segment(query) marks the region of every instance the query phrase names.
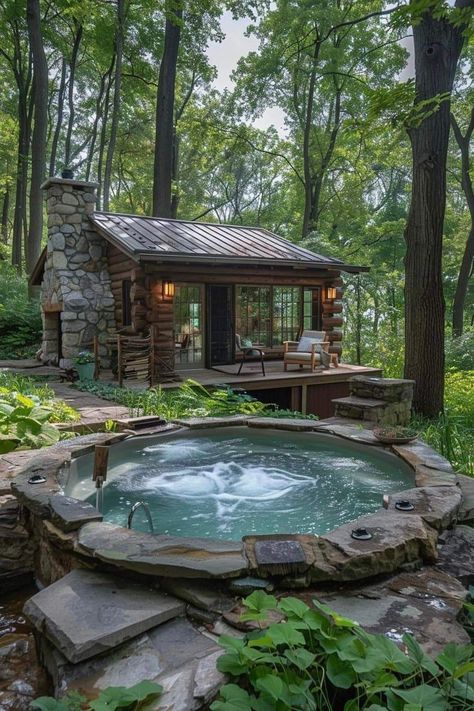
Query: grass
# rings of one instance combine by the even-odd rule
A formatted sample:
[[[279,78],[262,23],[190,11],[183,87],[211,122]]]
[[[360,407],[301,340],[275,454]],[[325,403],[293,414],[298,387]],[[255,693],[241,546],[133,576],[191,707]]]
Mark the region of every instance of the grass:
[[[454,469],[460,473],[474,477],[474,370],[469,371],[451,371],[446,374],[445,387],[445,412],[441,414],[435,419],[414,418],[412,424],[420,433],[421,438],[450,461]]]

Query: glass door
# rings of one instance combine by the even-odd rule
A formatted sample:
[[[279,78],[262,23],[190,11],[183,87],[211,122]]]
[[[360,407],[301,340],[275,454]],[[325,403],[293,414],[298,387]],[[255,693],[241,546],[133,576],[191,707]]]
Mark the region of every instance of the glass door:
[[[207,320],[208,330],[207,367],[219,365],[234,363],[235,339],[233,319],[234,299],[233,285],[207,285]]]
[[[175,368],[180,369],[204,367],[203,328],[203,285],[176,284],[173,306],[174,311]]]

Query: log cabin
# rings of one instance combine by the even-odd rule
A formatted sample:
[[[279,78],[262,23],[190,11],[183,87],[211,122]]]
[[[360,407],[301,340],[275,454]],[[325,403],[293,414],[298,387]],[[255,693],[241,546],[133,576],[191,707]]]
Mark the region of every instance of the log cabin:
[[[109,367],[114,334],[123,332],[145,338],[152,336],[151,379],[156,383],[175,373],[183,375],[233,366],[239,356],[235,349],[236,333],[263,348],[267,358],[281,357],[283,341],[298,339],[303,329],[324,330],[332,352],[340,358],[342,351],[343,273],[356,273],[367,269],[310,251],[262,228],[95,211],[97,183],[54,177],[44,183],[48,220],[48,242],[30,278],[30,285],[39,287],[44,329],[40,357],[46,363],[70,367],[78,353],[89,347],[95,338],[103,367]],[[334,396],[348,392],[346,375],[344,389],[334,390]],[[299,403],[293,395],[283,403],[291,406]]]

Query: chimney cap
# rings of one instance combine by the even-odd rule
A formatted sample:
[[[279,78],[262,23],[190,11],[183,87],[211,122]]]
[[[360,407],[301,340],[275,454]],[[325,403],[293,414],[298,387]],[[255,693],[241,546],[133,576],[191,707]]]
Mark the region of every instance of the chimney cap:
[[[41,189],[45,190],[54,185],[70,185],[75,188],[82,189],[96,189],[99,187],[99,183],[95,182],[91,182],[72,179],[68,179],[57,177],[50,177],[45,180],[45,182],[41,185]]]

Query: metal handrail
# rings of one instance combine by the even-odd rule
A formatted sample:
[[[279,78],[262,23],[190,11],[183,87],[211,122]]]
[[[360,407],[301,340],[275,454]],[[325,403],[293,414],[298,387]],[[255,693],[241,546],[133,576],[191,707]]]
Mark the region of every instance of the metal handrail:
[[[134,503],[131,507],[128,517],[127,524],[128,529],[131,529],[132,527],[133,518],[135,513],[138,508],[143,507],[146,515],[150,530],[153,535],[154,531],[154,527],[149,507],[147,503],[143,501],[139,501]]]

